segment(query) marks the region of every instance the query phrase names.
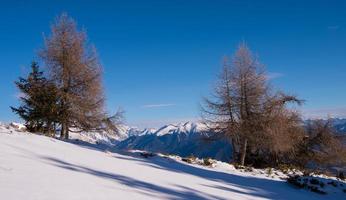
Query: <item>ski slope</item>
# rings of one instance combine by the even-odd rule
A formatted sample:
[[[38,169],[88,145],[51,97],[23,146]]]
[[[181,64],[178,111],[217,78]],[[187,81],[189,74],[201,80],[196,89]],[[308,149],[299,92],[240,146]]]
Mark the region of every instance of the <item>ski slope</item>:
[[[102,200],[107,199],[146,199],[150,200],[157,199],[233,199],[237,200],[254,199],[309,199],[313,200],[324,199],[346,199],[346,194],[340,193],[322,195],[303,190],[296,189],[277,177],[270,178],[260,174],[240,172],[224,163],[218,162],[214,168],[197,165],[188,164],[177,159],[157,156],[148,158],[141,157],[137,152],[114,152],[94,148],[90,145],[74,144],[47,137],[1,128],[0,133],[0,200],[69,200],[79,199],[83,200],[92,199]]]

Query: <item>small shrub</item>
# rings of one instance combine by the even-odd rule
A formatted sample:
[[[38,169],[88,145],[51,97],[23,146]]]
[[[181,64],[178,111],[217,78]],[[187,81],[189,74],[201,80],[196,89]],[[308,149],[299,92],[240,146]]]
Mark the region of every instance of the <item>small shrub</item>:
[[[245,169],[245,166],[239,165],[238,163],[234,163],[234,167],[237,169]]]
[[[278,169],[284,173],[285,174],[289,173],[290,171],[294,171],[296,169],[300,169],[302,172],[302,168],[301,170],[300,167],[289,164],[279,164]]]
[[[253,172],[254,170],[254,168],[252,167],[245,167],[245,171],[248,172]]]
[[[204,158],[203,160],[203,164],[206,166],[210,166],[214,163],[213,162],[211,158]]]
[[[272,175],[273,171],[273,169],[271,168],[267,168],[267,172],[268,176]]]
[[[244,170],[246,172],[253,172],[254,170],[254,168],[250,166],[245,166],[241,165],[234,163],[236,164],[233,164],[234,167],[239,170]]]
[[[189,159],[187,158],[182,158],[182,161],[189,163],[191,163]]]
[[[190,164],[196,161],[196,157],[192,155],[188,156],[190,157],[182,158],[182,161],[186,162]]]
[[[310,176],[311,172],[307,170],[304,170],[303,172],[303,176]]]
[[[338,178],[342,180],[346,180],[346,178],[344,174],[344,172],[340,172],[337,177]]]

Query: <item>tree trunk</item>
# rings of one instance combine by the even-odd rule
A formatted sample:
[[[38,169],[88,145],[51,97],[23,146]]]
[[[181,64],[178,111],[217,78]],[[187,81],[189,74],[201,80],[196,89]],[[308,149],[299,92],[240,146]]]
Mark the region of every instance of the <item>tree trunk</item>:
[[[232,139],[232,162],[236,163],[238,159],[236,148],[236,141],[235,143],[234,139]]]
[[[244,166],[245,162],[245,159],[247,150],[247,146],[248,140],[246,139],[244,139],[244,141],[241,147],[240,156],[240,162],[239,164],[243,166]]]
[[[65,135],[64,139],[67,140],[69,139],[69,131],[68,126],[66,126],[65,130],[65,134],[64,137]]]
[[[57,125],[55,121],[53,124],[53,131],[52,129],[53,133],[52,132],[54,138],[56,135]]]
[[[60,139],[65,139],[66,135],[65,137],[66,124],[63,122],[61,126]]]
[[[46,127],[47,125],[46,130],[47,131],[46,134],[47,136],[52,137],[52,124],[48,119],[47,123]]]

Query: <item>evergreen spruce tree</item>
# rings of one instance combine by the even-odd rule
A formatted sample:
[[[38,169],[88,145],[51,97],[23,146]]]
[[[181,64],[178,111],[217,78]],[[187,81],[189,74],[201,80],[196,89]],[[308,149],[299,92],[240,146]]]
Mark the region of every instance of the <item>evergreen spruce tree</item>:
[[[46,79],[42,71],[40,71],[38,64],[34,61],[31,66],[31,71],[26,79],[21,77],[15,83],[21,94],[20,101],[21,99],[22,103],[18,108],[11,107],[12,111],[19,115],[25,122],[28,131],[35,132],[41,132],[49,134],[53,134],[54,130],[54,125],[56,121],[58,116],[57,109],[58,98],[55,86]]]

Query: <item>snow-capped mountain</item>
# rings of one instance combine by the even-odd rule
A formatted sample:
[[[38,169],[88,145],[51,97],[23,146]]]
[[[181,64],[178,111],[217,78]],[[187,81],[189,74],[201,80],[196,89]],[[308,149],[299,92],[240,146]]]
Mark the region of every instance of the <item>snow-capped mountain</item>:
[[[156,131],[152,131],[146,134],[139,134],[131,136],[117,144],[115,148],[122,149],[131,149],[144,150],[169,154],[176,154],[182,156],[188,156],[193,155],[197,157],[210,157],[224,161],[229,161],[231,157],[231,146],[227,140],[215,139],[211,138],[212,133],[208,132],[207,126],[201,123],[185,122],[187,123],[173,124],[167,125],[160,128]]]
[[[140,129],[136,127],[131,127],[123,124],[118,127],[119,142],[120,141],[127,139],[128,137],[135,136],[139,136],[148,134],[152,134],[156,132],[157,130],[158,129],[150,128]]]
[[[180,123],[175,125],[173,124],[166,125],[158,129],[157,131],[151,133],[154,134],[157,136],[162,136],[164,135],[177,133],[182,134],[186,134],[194,132],[205,132],[207,131],[207,127],[202,123],[200,123],[196,122],[196,123],[190,122],[188,122],[184,123]]]
[[[185,122],[187,123],[172,124],[166,125],[156,130],[154,129],[147,129],[143,130],[133,129],[127,134],[128,137],[114,146],[119,149],[134,149],[165,153],[170,154],[176,154],[182,156],[186,156],[193,155],[197,157],[209,157],[224,161],[229,161],[231,158],[231,145],[225,138],[211,139],[212,133],[208,132],[208,127],[202,123]],[[330,119],[334,128],[340,133],[342,134],[346,133],[346,119]],[[308,123],[309,119],[305,122]]]

